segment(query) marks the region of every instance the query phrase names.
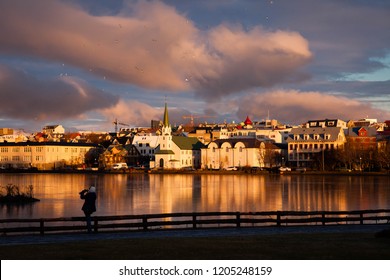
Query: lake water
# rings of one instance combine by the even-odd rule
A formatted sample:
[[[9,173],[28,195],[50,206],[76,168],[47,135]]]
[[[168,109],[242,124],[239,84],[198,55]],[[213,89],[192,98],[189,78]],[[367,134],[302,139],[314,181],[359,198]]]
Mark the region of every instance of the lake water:
[[[286,210],[308,211],[323,210],[347,210],[390,209],[390,176],[347,176],[293,175],[261,175],[177,174],[8,174],[2,173],[0,177],[0,186],[4,188],[8,184],[14,184],[22,188],[33,184],[34,190],[34,195],[40,202],[22,206],[11,206],[1,205],[1,218],[45,218],[82,216],[81,207],[83,202],[79,197],[79,191],[93,184],[97,189],[97,211],[94,215],[121,215],[183,212],[224,211],[263,211]]]

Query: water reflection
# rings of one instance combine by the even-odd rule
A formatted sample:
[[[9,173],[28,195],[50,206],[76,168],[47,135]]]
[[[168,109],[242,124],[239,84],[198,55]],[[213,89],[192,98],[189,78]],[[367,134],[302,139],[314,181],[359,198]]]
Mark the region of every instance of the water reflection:
[[[390,186],[388,177],[376,176],[308,176],[251,175],[209,175],[141,174],[137,175],[121,174],[110,174],[104,175],[84,174],[0,174],[0,185],[4,186],[10,183],[23,187],[33,184],[35,196],[42,201],[30,205],[18,206],[1,205],[1,215],[5,218],[30,218],[82,216],[81,208],[82,202],[79,198],[79,191],[94,184],[97,188],[97,215],[115,215],[203,211],[259,211],[292,210],[308,211],[321,210],[352,210],[390,208]]]

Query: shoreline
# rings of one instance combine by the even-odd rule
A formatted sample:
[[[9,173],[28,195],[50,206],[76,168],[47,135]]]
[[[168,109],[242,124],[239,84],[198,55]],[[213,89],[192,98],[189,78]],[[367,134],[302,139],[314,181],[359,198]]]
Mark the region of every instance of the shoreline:
[[[253,172],[246,170],[229,171],[225,170],[157,170],[135,169],[130,169],[126,171],[116,171],[94,170],[1,170],[0,174],[21,174],[25,173],[32,174],[98,174],[126,174],[130,175],[135,174],[184,174],[203,175],[201,174],[210,175],[254,175],[252,176],[261,175],[278,175],[282,176],[287,175],[299,175],[306,176],[304,175],[337,176],[390,176],[390,171],[371,172],[353,171],[349,172],[343,171],[296,171],[274,172],[264,170]]]

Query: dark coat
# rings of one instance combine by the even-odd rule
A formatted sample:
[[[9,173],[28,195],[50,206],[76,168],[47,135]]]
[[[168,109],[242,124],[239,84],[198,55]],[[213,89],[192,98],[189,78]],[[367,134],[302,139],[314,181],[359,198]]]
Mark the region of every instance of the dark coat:
[[[96,207],[95,203],[96,199],[96,193],[94,192],[84,192],[80,193],[80,198],[85,200],[84,205],[83,203],[82,209],[86,215],[90,215],[94,212],[96,211]]]

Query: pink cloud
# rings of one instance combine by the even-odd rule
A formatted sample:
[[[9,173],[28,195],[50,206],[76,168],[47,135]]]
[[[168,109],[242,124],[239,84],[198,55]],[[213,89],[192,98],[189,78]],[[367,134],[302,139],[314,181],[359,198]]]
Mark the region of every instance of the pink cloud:
[[[256,94],[254,93],[245,97],[239,101],[239,107],[237,115],[243,118],[249,114],[253,118],[264,119],[267,115],[269,110],[271,117],[285,122],[289,122],[293,124],[297,124],[302,123],[310,119],[336,118],[346,120],[359,119],[367,117],[380,118],[379,121],[390,118],[389,112],[375,108],[369,104],[340,96],[337,96],[319,92],[302,92],[294,90],[277,90],[268,92]]]
[[[240,27],[223,24],[209,30],[201,31],[189,20],[172,7],[157,1],[150,2],[140,1],[124,8],[117,16],[96,16],[89,14],[78,7],[58,0],[43,0],[29,1],[16,0],[0,2],[0,32],[8,36],[0,36],[0,53],[24,54],[66,63],[80,68],[102,77],[147,88],[179,91],[194,90],[207,99],[215,99],[224,95],[260,86],[265,87],[276,85],[281,82],[301,80],[303,76],[298,72],[311,58],[307,40],[296,32],[278,31],[268,31],[258,27],[245,31]]]

